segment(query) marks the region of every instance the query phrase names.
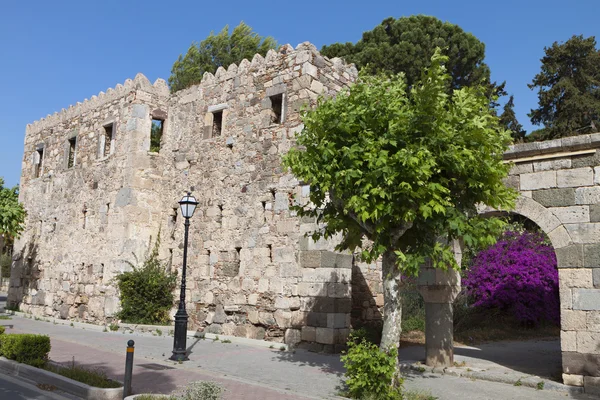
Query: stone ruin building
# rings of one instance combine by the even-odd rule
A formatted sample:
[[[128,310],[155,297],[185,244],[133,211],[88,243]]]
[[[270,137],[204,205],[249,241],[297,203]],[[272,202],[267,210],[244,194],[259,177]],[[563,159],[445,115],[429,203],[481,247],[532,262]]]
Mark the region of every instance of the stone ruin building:
[[[143,75],[27,126],[22,170],[20,199],[28,212],[25,231],[15,245],[8,303],[37,317],[50,317],[105,324],[113,320],[120,304],[113,277],[143,261],[160,232],[160,255],[175,270],[181,270],[183,229],[177,202],[190,187],[200,203],[191,222],[188,262],[187,305],[191,328],[214,333],[283,342],[319,351],[336,352],[344,346],[350,327],[381,321],[381,265],[359,263],[352,255],[333,252],[333,241],[314,242],[303,234],[315,230],[315,221],[300,219],[289,209],[293,203],[306,201],[310,188],[282,169],[280,158],[294,143],[294,135],[303,128],[299,115],[302,107],[315,107],[319,95],[332,96],[357,79],[357,69],[338,59],[326,59],[308,42],[293,48],[287,45],[261,56],[205,74],[200,84],[173,94],[161,78],[152,85]],[[530,219],[547,233],[555,249],[559,268],[561,308],[561,343],[564,383],[600,391],[600,153],[600,133],[513,146],[504,157],[515,164],[507,183],[521,192],[514,212]],[[427,311],[427,365],[452,365],[452,302],[460,289],[459,275],[424,268],[418,280]],[[150,143],[153,120],[161,128],[160,140]]]

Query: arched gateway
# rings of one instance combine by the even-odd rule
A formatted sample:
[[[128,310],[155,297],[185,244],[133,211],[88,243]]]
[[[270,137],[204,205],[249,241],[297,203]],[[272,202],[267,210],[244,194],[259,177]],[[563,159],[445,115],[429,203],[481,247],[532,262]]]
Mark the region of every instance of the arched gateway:
[[[520,191],[520,196],[511,212],[524,216],[537,224],[548,236],[555,250],[558,264],[561,316],[561,344],[564,384],[586,387],[586,391],[595,391],[600,385],[600,157],[597,150],[600,145],[600,133],[548,141],[514,145],[505,155],[506,161],[514,164],[506,183]],[[425,267],[420,278],[420,290],[426,302],[426,310],[432,314],[427,318],[430,328],[438,331],[427,333],[427,362],[432,365],[452,365],[451,329],[451,304],[460,286],[458,275],[454,272],[431,271]],[[495,210],[482,208],[481,213],[491,213]]]

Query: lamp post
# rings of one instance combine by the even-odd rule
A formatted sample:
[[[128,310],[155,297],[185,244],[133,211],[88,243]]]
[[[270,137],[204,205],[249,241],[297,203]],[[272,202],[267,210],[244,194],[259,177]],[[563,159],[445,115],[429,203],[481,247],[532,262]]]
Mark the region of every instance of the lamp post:
[[[186,276],[188,237],[189,227],[190,223],[189,220],[192,216],[198,203],[189,191],[179,202],[182,214],[185,219],[185,228],[183,254],[183,263],[181,285],[179,306],[175,318],[174,345],[170,359],[176,361],[184,361],[188,360],[186,353],[187,328],[188,316],[185,306]]]

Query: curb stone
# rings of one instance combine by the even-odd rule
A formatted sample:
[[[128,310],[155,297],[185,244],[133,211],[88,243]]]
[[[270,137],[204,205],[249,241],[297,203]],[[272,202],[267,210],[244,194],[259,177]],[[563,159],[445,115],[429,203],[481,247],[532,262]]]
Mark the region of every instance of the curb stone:
[[[74,395],[81,398],[92,400],[121,400],[123,397],[123,387],[115,388],[97,388],[51,372],[1,357],[0,358],[0,370],[10,376],[23,378],[32,382],[52,385],[64,392]]]
[[[421,373],[429,373],[441,375],[448,375],[467,378],[508,384],[513,385],[519,380],[522,386],[538,389],[537,385],[542,381],[544,385],[542,390],[548,390],[565,392],[571,395],[584,393],[583,387],[565,385],[560,383],[536,376],[528,375],[519,375],[521,376],[486,373],[486,370],[469,367],[470,371],[464,370],[457,367],[430,367],[417,362],[415,363],[404,363],[400,364],[400,370],[405,371],[409,370]]]

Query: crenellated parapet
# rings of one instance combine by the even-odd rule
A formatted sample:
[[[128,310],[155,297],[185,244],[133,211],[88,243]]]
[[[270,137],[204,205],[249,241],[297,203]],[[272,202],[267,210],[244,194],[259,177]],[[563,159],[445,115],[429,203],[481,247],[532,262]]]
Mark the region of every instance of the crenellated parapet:
[[[260,76],[279,73],[283,70],[288,69],[314,75],[315,79],[319,73],[324,74],[330,74],[330,79],[346,84],[355,81],[359,73],[353,64],[348,64],[339,58],[330,59],[321,55],[315,46],[307,41],[294,47],[288,44],[282,45],[278,51],[269,50],[264,58],[259,54],[254,55],[251,61],[244,59],[238,64],[231,64],[227,68],[220,66],[214,74],[205,72],[200,83],[177,92],[174,97],[180,99],[184,99],[194,94],[231,80],[235,80],[243,84],[249,80]]]
[[[125,96],[134,91],[140,90],[163,97],[169,96],[169,89],[166,80],[159,78],[152,84],[144,74],[138,73],[134,79],[128,79],[122,84],[118,84],[113,88],[108,88],[106,92],[102,91],[98,95],[94,95],[82,102],[78,102],[74,105],[70,105],[67,109],[63,108],[62,110],[27,125],[26,129],[27,133],[35,133],[52,127],[60,123],[77,117],[83,114],[99,109],[105,105]]]

